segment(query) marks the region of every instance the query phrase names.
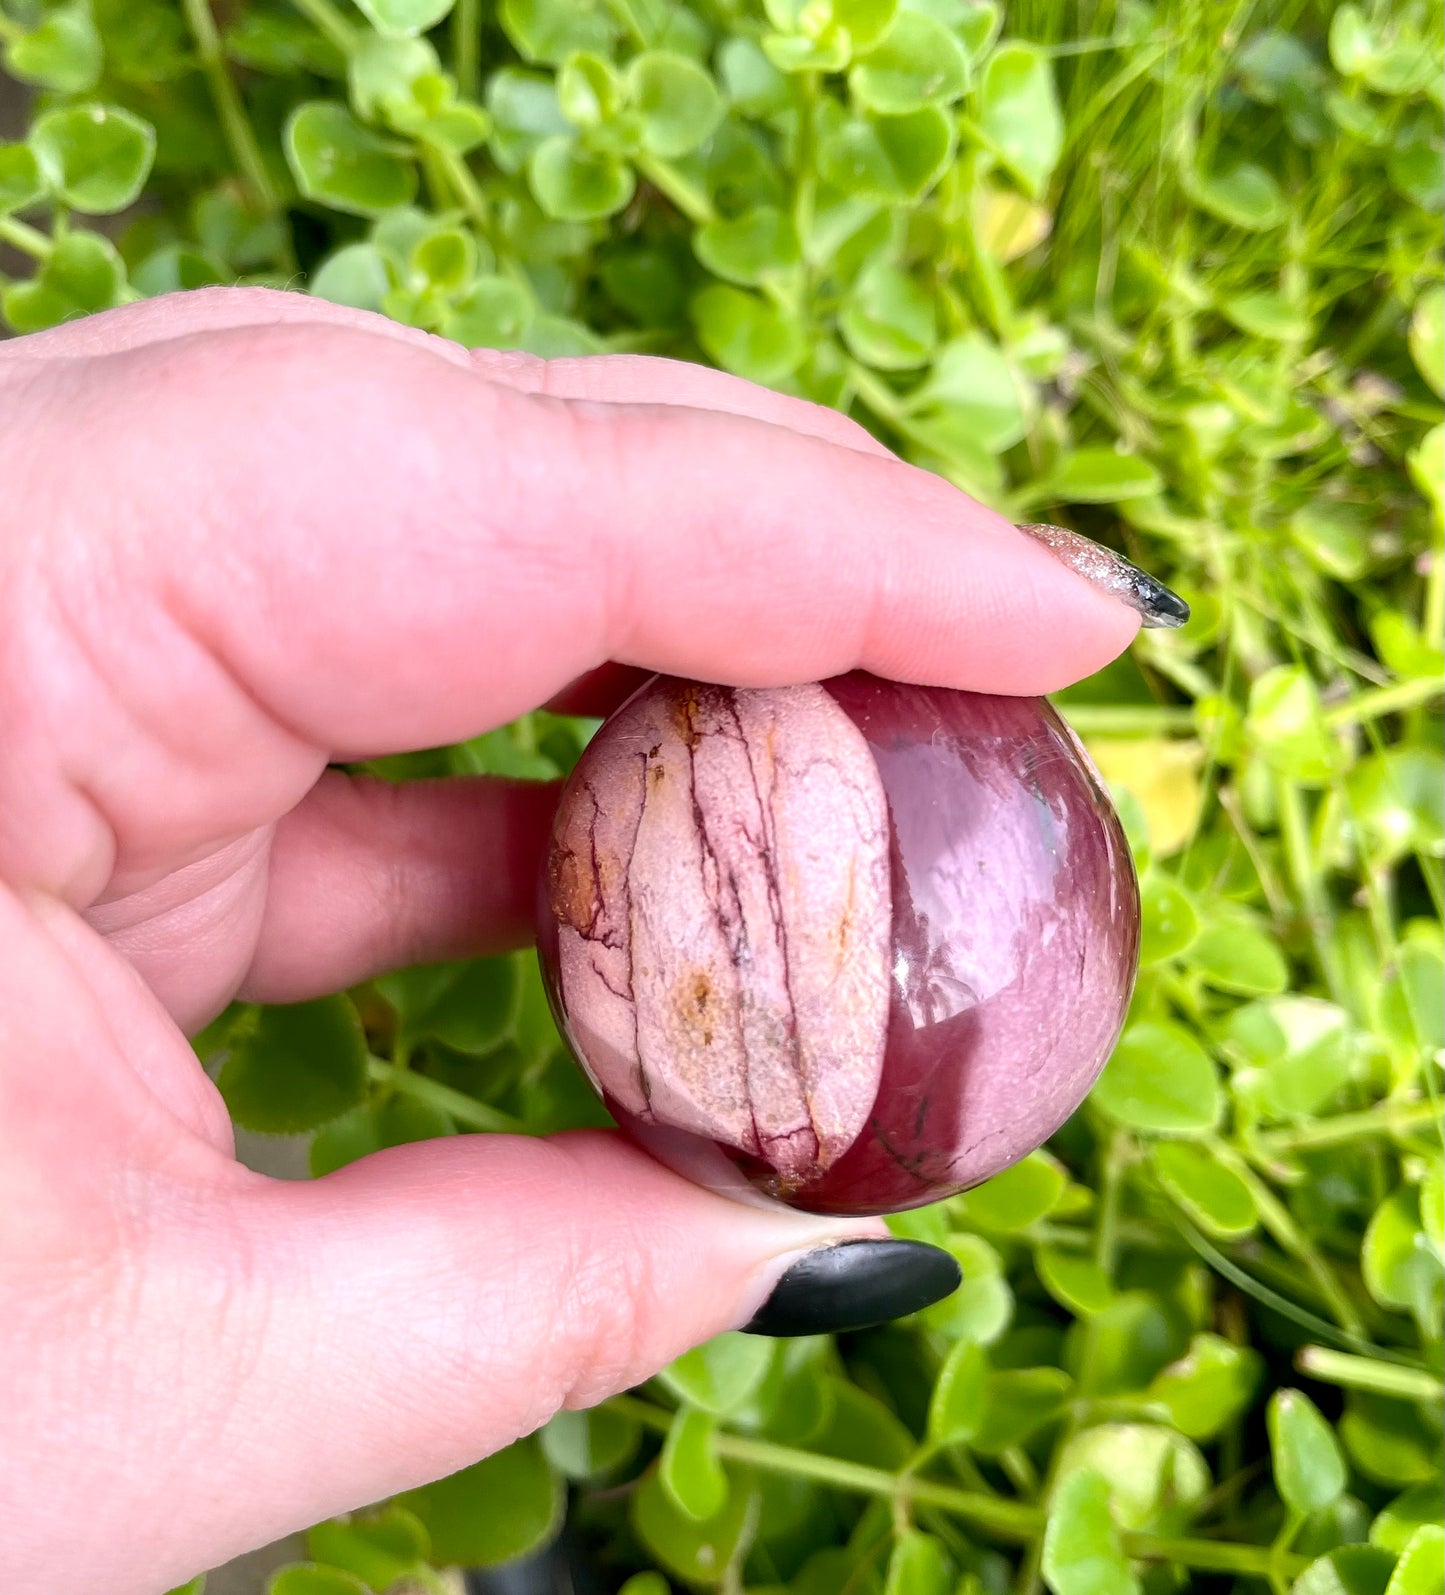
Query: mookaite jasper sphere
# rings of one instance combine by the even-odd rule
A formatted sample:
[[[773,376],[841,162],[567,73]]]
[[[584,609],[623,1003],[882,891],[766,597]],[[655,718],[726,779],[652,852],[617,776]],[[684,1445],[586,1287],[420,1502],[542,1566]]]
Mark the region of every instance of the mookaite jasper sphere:
[[[737,690],[656,677],[598,731],[562,794],[541,886],[539,947],[549,992],[563,1034],[619,1122],[665,1161],[708,1185],[751,1184],[799,1208],[826,1213],[884,1213],[922,1204],[982,1181],[1037,1147],[1082,1101],[1118,1036],[1136,972],[1139,914],[1136,879],[1118,820],[1073,735],[1045,701],[900,685],[857,673],[816,685]]]

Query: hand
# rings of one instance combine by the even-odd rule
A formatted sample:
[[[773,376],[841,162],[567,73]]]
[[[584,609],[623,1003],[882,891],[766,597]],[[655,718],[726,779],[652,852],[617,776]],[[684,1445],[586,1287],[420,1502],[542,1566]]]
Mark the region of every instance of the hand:
[[[446,743],[509,720],[606,661],[747,685],[811,680],[859,666],[900,678],[1009,692],[1050,691],[1104,664],[1133,636],[1137,617],[940,479],[903,464],[842,417],[699,368],[633,357],[551,361],[461,349],[364,314],[261,290],[215,290],[142,303],[0,347],[0,1507],[11,1595],[155,1591],[273,1536],[455,1470],[546,1421],[644,1379],[692,1344],[749,1319],[791,1261],[823,1244],[883,1229],[735,1203],[692,1187],[612,1135],[458,1138],[386,1151],[309,1185],[271,1182],[235,1164],[226,1110],[183,1038],[235,996],[268,1003],[313,997],[405,963],[523,944],[551,792],[486,780],[389,787],[326,771],[328,762]]]

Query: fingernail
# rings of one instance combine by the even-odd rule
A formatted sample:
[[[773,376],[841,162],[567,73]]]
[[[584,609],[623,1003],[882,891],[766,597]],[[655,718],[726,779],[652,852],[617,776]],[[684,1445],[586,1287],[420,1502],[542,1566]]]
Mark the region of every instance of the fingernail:
[[[771,1337],[801,1336],[849,1331],[881,1324],[924,1308],[951,1294],[961,1284],[961,1269],[951,1254],[937,1247],[914,1241],[890,1239],[861,1239],[815,1249],[792,1264],[754,1317],[743,1327],[744,1332]]]
[[[1072,530],[1045,524],[1022,524],[1017,528],[1044,545],[1063,563],[1082,577],[1140,614],[1146,629],[1177,628],[1185,624],[1190,615],[1189,605],[1173,591],[1112,550]]]

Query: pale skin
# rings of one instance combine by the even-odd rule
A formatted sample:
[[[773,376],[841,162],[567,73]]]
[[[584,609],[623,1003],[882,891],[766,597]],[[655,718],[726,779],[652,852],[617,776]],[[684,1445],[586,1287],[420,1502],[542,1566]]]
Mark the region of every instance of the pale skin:
[[[508,721],[608,661],[739,685],[799,683],[858,667],[902,679],[1012,693],[1051,691],[1100,667],[1130,642],[1138,618],[944,481],[900,462],[849,420],[710,371],[636,356],[557,361],[475,352],[296,295],[221,289],[143,303],[0,346],[0,1535],[9,1595],[148,1595],[292,1529],[451,1472],[573,1408],[637,1383],[696,1342],[748,1320],[789,1262],[815,1245],[883,1228],[735,1202],[694,1188],[612,1134],[455,1138],[387,1151],[313,1184],[273,1182],[236,1164],[226,1111],[185,1039],[234,997],[281,1003],[327,993],[404,963],[500,950],[528,941],[533,878],[552,793],[481,780],[389,788],[326,771],[335,761],[442,744]]]

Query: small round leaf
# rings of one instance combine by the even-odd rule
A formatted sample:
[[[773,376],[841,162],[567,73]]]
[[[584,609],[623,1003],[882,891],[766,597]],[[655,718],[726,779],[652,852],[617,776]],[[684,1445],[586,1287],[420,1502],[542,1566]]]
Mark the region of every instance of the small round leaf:
[[[286,123],[283,139],[287,159],[303,196],[333,209],[365,216],[377,215],[410,202],[417,189],[416,171],[405,146],[381,137],[359,123],[344,106],[332,102],[314,101],[297,106]]]
[[[367,1091],[367,1049],[360,1019],[349,998],[335,996],[311,1002],[264,1008],[257,1013],[254,1023],[234,1038],[217,1082],[234,1120],[246,1128],[269,1134],[293,1134],[315,1129],[361,1103]]]
[[[150,124],[122,108],[98,104],[81,104],[50,110],[37,119],[28,140],[48,184],[63,202],[86,214],[110,214],[124,209],[137,198],[151,169],[157,138]]]

